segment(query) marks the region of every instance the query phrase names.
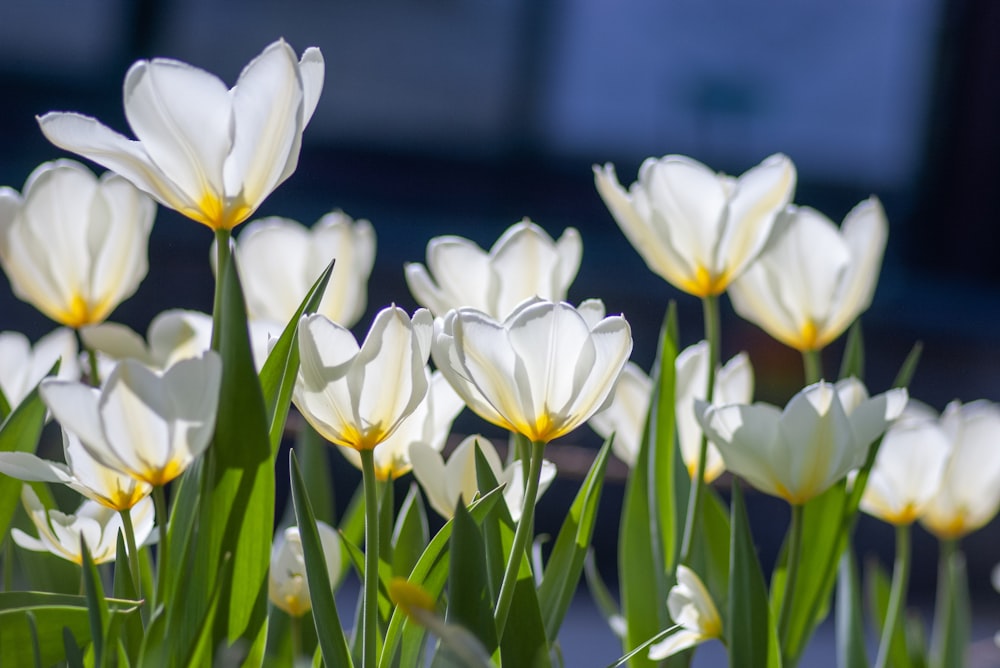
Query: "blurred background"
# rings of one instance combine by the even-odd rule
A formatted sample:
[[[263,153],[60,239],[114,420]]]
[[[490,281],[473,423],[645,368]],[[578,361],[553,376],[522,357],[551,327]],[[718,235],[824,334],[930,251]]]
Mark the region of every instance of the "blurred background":
[[[39,133],[33,116],[52,110],[80,111],[128,135],[120,94],[125,71],[135,59],[162,56],[189,62],[234,83],[243,65],[279,36],[300,52],[313,44],[323,50],[327,68],[323,97],[305,135],[299,169],[257,212],[311,223],[334,207],[373,222],[379,239],[364,329],[374,311],[391,302],[416,307],[403,281],[403,262],[422,261],[429,238],[458,233],[488,248],[508,225],[528,216],[556,237],[569,225],[581,231],[585,257],[570,300],[598,297],[633,323],[636,362],[650,369],[660,321],[669,300],[678,299],[684,344],[701,338],[700,305],[651,273],[622,235],[593,188],[592,164],[614,161],[623,184],[631,183],[643,158],[681,152],[723,171],[739,174],[773,152],[786,152],[799,168],[797,203],[817,208],[838,222],[859,201],[874,193],[882,199],[892,227],[876,301],[864,318],[869,388],[884,390],[915,340],[926,345],[911,393],[940,410],[951,399],[1000,399],[1000,235],[992,231],[1000,221],[1000,5],[986,0],[842,0],[836,3],[803,3],[796,0],[492,0],[5,0],[0,6],[0,183],[19,189],[39,162],[64,156]],[[112,317],[143,331],[154,314],[172,306],[211,310],[210,230],[161,208],[150,244],[151,271],[137,294]],[[782,403],[801,385],[800,357],[735,316],[724,299],[723,355],[747,349],[757,370],[759,399]],[[1000,526],[996,523],[965,540],[975,602],[996,622],[998,596],[988,585],[988,570],[1000,557]],[[755,530],[765,560],[773,559],[788,518],[783,505],[755,496]],[[614,546],[622,489],[620,479],[608,486],[596,545],[602,570],[614,578]],[[2,289],[0,328],[24,331],[33,339],[52,328],[43,316]],[[934,541],[917,529],[913,587],[915,603],[932,599],[936,559]],[[566,474],[542,503],[539,527],[554,530],[577,485],[571,470],[587,468],[567,458]],[[891,530],[862,518],[858,550],[891,559]],[[598,438],[584,429],[570,438],[574,446],[595,447]],[[466,416],[455,430],[483,431],[483,422]],[[839,348],[834,345],[825,359],[829,374],[839,366]],[[338,475],[352,481],[357,473],[336,460]]]

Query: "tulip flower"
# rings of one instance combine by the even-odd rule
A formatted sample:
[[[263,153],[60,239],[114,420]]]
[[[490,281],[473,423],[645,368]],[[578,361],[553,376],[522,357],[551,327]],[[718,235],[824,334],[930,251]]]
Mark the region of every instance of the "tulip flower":
[[[472,435],[464,439],[455,449],[446,463],[440,451],[420,442],[414,443],[409,452],[414,475],[424,491],[429,504],[439,515],[447,520],[452,518],[459,500],[465,505],[470,504],[478,494],[491,491],[479,489],[476,472],[475,448],[478,444],[491,470],[499,483],[506,485],[503,493],[505,502],[513,520],[518,521],[523,513],[525,484],[523,463],[517,460],[504,467],[491,441],[479,435]],[[538,492],[539,498],[555,478],[557,466],[548,460],[543,460]]]
[[[215,352],[208,352],[199,357],[180,361],[161,374],[133,360],[119,362],[101,389],[82,384],[56,380],[44,380],[40,388],[43,399],[63,428],[77,436],[88,454],[99,463],[113,470],[155,487],[163,486],[182,473],[208,445],[213,434],[221,379],[221,360]]]
[[[317,311],[336,323],[348,328],[355,325],[365,311],[367,283],[373,267],[375,252],[375,232],[367,220],[354,221],[344,213],[337,211],[325,215],[310,229],[292,220],[274,217],[251,221],[239,236],[235,251],[235,258],[239,267],[249,315],[252,320],[267,320],[285,324],[292,318],[310,288],[332,259],[336,261],[327,289]]]
[[[101,322],[125,299],[132,295],[147,272],[147,246],[155,212],[154,203],[121,177],[107,172],[99,179],[81,164],[67,159],[42,164],[28,177],[22,196],[9,188],[0,188],[0,262],[17,297],[33,305],[48,317],[63,325],[74,328]]]
[[[808,386],[794,396],[783,410],[767,404],[710,406],[703,402],[696,402],[696,416],[711,440],[719,448],[728,470],[744,478],[761,491],[784,499],[794,505],[800,505],[821,494],[851,471],[864,463],[870,446],[901,413],[907,402],[907,392],[901,388],[869,398],[861,381],[851,378],[834,384],[821,382]]]
[[[627,191],[619,184],[613,164],[594,168],[596,187],[621,229],[652,271],[682,291],[704,298],[721,294],[763,250],[771,235],[776,216],[791,200],[796,181],[796,169],[785,155],[775,154],[737,178],[715,173],[703,164],[683,156],[669,155],[659,159],[649,158],[641,165],[638,181]]]
[[[677,584],[669,591],[667,603],[671,619],[682,628],[649,648],[648,658],[653,661],[661,661],[675,654],[712,639],[721,639],[723,635],[723,626],[721,617],[707,589],[695,572],[686,566],[680,564],[677,568]]]
[[[124,324],[108,322],[80,329],[80,335],[85,347],[98,353],[102,377],[109,373],[116,362],[126,359],[136,360],[151,368],[164,370],[181,360],[197,357],[210,350],[213,324],[211,316],[198,311],[179,309],[173,309],[162,312],[154,317],[148,328],[146,339]],[[249,335],[253,358],[258,371],[263,367],[268,355],[268,345],[272,335],[279,335],[285,327],[280,323],[260,320],[249,322]]]
[[[115,561],[118,535],[122,529],[123,521],[119,513],[105,506],[89,500],[84,501],[74,514],[65,514],[56,510],[46,510],[32,489],[26,485],[22,491],[22,501],[29,517],[37,529],[39,537],[35,538],[16,528],[11,530],[11,536],[16,544],[25,549],[38,552],[48,552],[77,564],[82,564],[81,539],[85,542],[95,564]],[[147,496],[129,511],[135,530],[137,546],[143,545],[152,534],[154,523],[153,504]]]
[[[132,508],[151,493],[152,487],[146,483],[107,467],[88,453],[75,434],[62,430],[65,464],[45,460],[26,452],[0,452],[0,473],[25,481],[39,481],[63,484],[86,497],[108,508],[118,511],[124,511]]]
[[[924,509],[920,522],[939,538],[947,540],[960,538],[984,526],[996,515],[1000,506],[1000,417],[1000,404],[984,401],[975,401],[964,405],[958,402],[951,402],[938,420],[950,443],[948,457],[936,493]]]
[[[623,369],[608,401],[603,408],[594,414],[588,422],[591,428],[605,440],[613,434],[612,451],[616,456],[630,467],[634,465],[639,452],[653,391],[653,382],[638,365],[628,362]]]
[[[888,234],[888,225],[883,208],[876,197],[862,202],[847,214],[840,229],[821,213],[810,208],[789,206],[783,213],[773,240],[760,256],[730,287],[729,294],[736,312],[744,318],[756,324],[777,340],[803,352],[821,349],[840,336],[871,303],[876,286]]]
[[[947,436],[937,423],[936,416],[925,407],[911,400],[903,414],[885,433],[860,502],[860,508],[867,513],[894,525],[909,525],[918,518],[934,494],[941,478],[950,446]]]
[[[603,313],[603,304],[595,301],[586,302],[579,310],[566,303],[531,300],[521,304],[501,323],[482,311],[466,308],[449,312],[436,331],[432,351],[435,363],[473,412],[490,422],[535,442],[546,443],[571,431],[591,417],[604,404],[631,352],[632,340],[628,323],[620,316],[595,319],[595,309]]]
[[[554,301],[565,300],[568,289],[579,269],[582,253],[582,245],[578,231],[567,228],[556,242],[543,229],[527,218],[507,229],[488,252],[463,237],[448,236],[433,238],[427,246],[427,267],[416,263],[407,263],[405,270],[407,283],[416,300],[440,318],[450,310],[466,307],[477,309],[496,319],[503,320],[520,302],[533,297]]]
[[[281,40],[273,43],[246,66],[232,90],[212,74],[182,62],[167,59],[139,60],[129,69],[124,82],[124,113],[137,140],[131,140],[103,125],[95,119],[75,113],[52,112],[38,118],[43,133],[54,145],[85,157],[120,174],[161,203],[215,230],[230,230],[251,216],[265,198],[295,170],[304,129],[314,112],[324,79],[324,61],[318,48],[306,49],[300,61],[288,44]]]
[[[78,350],[76,338],[72,331],[64,328],[60,328],[40,338],[33,347],[22,333],[9,331],[0,333],[0,389],[9,406],[14,409],[46,375],[52,368],[56,361],[61,361],[57,377],[66,380],[77,380],[81,376],[77,358]]]
[[[428,389],[424,398],[412,413],[404,419],[397,429],[374,450],[376,478],[384,481],[399,478],[411,470],[411,450],[418,445],[428,448],[437,453],[443,449],[453,422],[465,405],[439,371],[428,375]],[[339,450],[354,466],[361,468],[360,452],[350,447],[339,446]]]
[[[364,342],[360,347],[350,331],[319,314],[303,316],[298,329],[301,363],[293,394],[295,405],[317,432],[332,443],[358,450],[371,450],[390,437],[406,417],[416,410],[427,392],[428,382],[425,367],[429,355],[433,324],[431,314],[422,308],[410,319],[402,309],[392,306],[378,313]]]
[[[311,602],[305,566],[304,552],[298,527],[288,527],[278,534],[273,543],[271,557],[269,575],[269,598],[274,605],[293,617],[301,617],[311,609]],[[340,571],[341,551],[340,540],[335,530],[323,522],[317,520],[316,525],[322,546],[330,581],[335,582]]]

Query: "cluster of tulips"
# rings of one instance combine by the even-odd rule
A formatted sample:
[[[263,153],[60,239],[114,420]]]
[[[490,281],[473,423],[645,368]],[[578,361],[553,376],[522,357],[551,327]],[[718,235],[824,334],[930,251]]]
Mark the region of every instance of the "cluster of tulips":
[[[366,285],[376,255],[373,225],[331,212],[310,228],[282,217],[249,221],[236,240],[232,234],[296,168],[302,137],[321,93],[325,65],[318,49],[296,52],[278,40],[247,65],[233,88],[198,68],[165,58],[136,62],[125,76],[124,108],[134,141],[76,112],[39,116],[40,129],[53,144],[113,170],[100,177],[71,159],[42,164],[19,192],[0,188],[0,261],[15,294],[63,327],[32,345],[19,333],[0,334],[0,533],[5,576],[0,597],[0,663],[14,665],[289,665],[312,658],[332,666],[438,665],[548,666],[561,663],[558,633],[582,575],[623,646],[619,665],[687,665],[699,642],[724,642],[733,666],[796,666],[836,592],[841,665],[869,666],[860,579],[849,543],[859,509],[896,526],[896,561],[891,577],[875,569],[870,615],[879,638],[875,666],[960,666],[969,640],[968,606],[960,538],[989,522],[1000,506],[1000,406],[986,401],[949,405],[941,416],[906,395],[917,352],[904,359],[894,388],[871,397],[860,379],[864,349],[856,322],[872,301],[889,228],[876,198],[858,204],[839,227],[814,209],[793,205],[796,171],[789,158],[776,154],[735,179],[680,155],[646,160],[634,185],[624,190],[611,165],[594,168],[597,191],[652,272],[704,303],[705,341],[680,351],[674,310],[668,308],[655,367],[649,375],[629,360],[633,340],[626,316],[606,314],[602,301],[565,302],[584,252],[576,229],[555,240],[527,218],[509,228],[488,252],[461,236],[431,239],[424,264],[408,264],[404,276],[420,309],[383,308],[360,343],[350,331],[366,310]],[[106,319],[146,276],[148,240],[158,202],[213,230],[214,313],[174,309],[159,314],[143,335]],[[753,402],[753,372],[746,354],[719,361],[719,296],[725,291],[739,314],[803,354],[805,385],[783,408]],[[545,455],[551,443],[586,423],[605,439],[553,542],[534,538],[534,506],[557,472]],[[588,556],[608,458],[612,452],[630,466],[619,541],[619,603]],[[932,644],[905,617],[912,524],[918,521],[941,540],[941,583]],[[790,504],[791,520],[778,564],[767,580],[755,550],[742,489],[744,483]],[[355,502],[337,518],[330,501],[327,443],[363,472]],[[292,403],[304,419],[290,458],[291,507],[276,508],[275,463]],[[444,456],[452,425],[464,407],[510,434],[505,460],[490,439],[470,435]],[[69,589],[38,591],[46,573],[28,566],[27,551],[51,553],[79,566]],[[363,582],[354,624],[343,625],[334,590],[352,568]],[[64,461],[48,461],[33,454],[48,419],[61,427]],[[820,351],[850,329],[838,381],[826,381]],[[60,510],[50,484],[63,484],[86,498],[72,513]],[[399,505],[394,482],[412,472],[416,482]],[[726,471],[732,482],[728,506],[713,483]],[[443,528],[431,537],[425,503],[443,518]]]

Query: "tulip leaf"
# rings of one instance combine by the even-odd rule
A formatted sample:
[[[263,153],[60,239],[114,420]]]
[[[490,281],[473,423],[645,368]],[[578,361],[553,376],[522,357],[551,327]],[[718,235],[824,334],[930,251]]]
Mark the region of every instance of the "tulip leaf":
[[[732,490],[732,510],[729,573],[728,612],[724,627],[729,652],[730,666],[766,666],[768,662],[770,632],[768,596],[763,574],[753,541],[740,482],[735,480]]]
[[[363,541],[364,537],[365,508],[363,487],[359,484],[338,526],[339,532],[347,542],[357,545]],[[339,581],[351,566],[351,561],[347,557],[347,547],[342,542],[342,554],[340,571],[334,579],[335,583]]]
[[[851,377],[864,379],[865,359],[863,334],[860,317],[853,324],[849,329],[838,378],[843,379]]]
[[[450,544],[450,556],[446,622],[460,626],[471,632],[485,647],[488,656],[499,646],[493,616],[494,603],[490,591],[483,537],[478,527],[460,499],[456,505]]]
[[[335,527],[336,521],[334,483],[329,455],[333,447],[310,425],[302,419],[295,445],[296,455],[300,459],[304,482],[310,491],[310,499],[313,504],[316,515],[316,520]]]
[[[10,414],[12,409],[7,399],[5,394],[0,387],[0,421],[5,420]]]
[[[84,668],[84,656],[71,630],[68,626],[64,626],[62,630],[66,664],[70,668]],[[4,654],[0,653],[0,660],[2,660]],[[39,656],[39,664],[42,663]]]
[[[871,618],[877,632],[881,635],[881,631],[885,623],[889,604],[891,585],[889,576],[874,558],[866,563],[866,586]],[[908,652],[905,634],[905,627],[903,622],[905,615],[900,614],[893,629],[889,647],[889,664],[896,668],[915,668]]]
[[[313,285],[280,336],[274,344],[262,369],[259,378],[265,405],[271,454],[272,458],[276,455],[283,434],[293,389],[299,366],[299,353],[297,337],[297,329],[301,316],[305,313],[315,312],[322,300],[334,266],[334,261],[332,260]]]
[[[502,663],[506,666],[531,666],[535,668],[546,668],[551,666],[548,644],[544,631],[544,624],[533,578],[524,559],[515,586],[509,615],[500,644]]]
[[[623,613],[626,623],[623,649],[632,650],[668,626],[665,602],[668,590],[668,571],[672,571],[676,550],[676,527],[682,526],[683,500],[687,496],[676,486],[677,473],[673,470],[678,456],[673,431],[674,364],[677,352],[676,307],[671,302],[661,334],[659,351],[653,374],[655,389],[640,448],[627,480],[619,534],[619,579]],[[655,666],[643,653],[632,657],[632,666],[640,668]]]
[[[123,535],[119,532],[117,545],[113,585],[113,593],[116,598],[137,600],[141,597],[135,589]],[[113,613],[114,617],[114,622],[121,625],[121,642],[130,663],[136,663],[141,647],[143,634],[142,617],[137,614],[129,615],[122,619],[120,615]]]
[[[379,563],[377,583],[378,587],[378,607],[380,618],[384,619],[391,611],[392,604],[389,595],[389,584],[393,576],[392,565],[380,558]],[[365,574],[365,552],[356,544],[348,540],[341,534],[341,541],[347,550],[347,554],[359,577],[363,582]]]
[[[83,583],[87,604],[91,638],[94,655],[94,666],[101,666],[110,665],[106,651],[106,645],[105,630],[108,626],[108,613],[101,581],[87,545],[81,536],[80,541],[82,560]]]
[[[567,514],[551,552],[538,592],[547,638],[556,638],[573,596],[576,592],[595,527],[598,507],[602,492],[606,466],[612,440],[608,438],[598,453]]]
[[[509,553],[504,550],[501,526],[508,527],[514,526],[506,502],[496,505],[481,526],[485,546],[491,596],[494,600],[498,597]],[[475,459],[477,486],[479,490],[498,490],[502,494],[504,490],[497,479],[477,440],[475,447]]]
[[[0,452],[35,452],[45,420],[47,409],[40,397],[37,385],[5,419],[0,427]],[[0,475],[0,536],[6,536],[19,499],[23,483],[19,480],[6,476]],[[59,366],[58,360],[49,371],[49,375],[57,373]]]
[[[289,453],[291,489],[296,519],[301,539],[315,627],[323,658],[327,665],[350,667],[353,663],[340,620],[316,522],[294,451]]]
[[[932,668],[945,668],[963,665],[970,639],[971,615],[964,555],[953,546],[942,543],[942,548],[938,566],[938,588],[934,611],[935,612],[931,661]]]
[[[866,652],[859,573],[852,551],[849,546],[841,558],[837,583],[836,606],[836,634],[838,665],[842,668],[870,668]]]
[[[213,665],[212,659],[214,647],[212,630],[215,626],[215,620],[220,604],[221,594],[228,581],[229,572],[232,566],[232,561],[227,554],[221,566],[222,572],[216,581],[215,588],[209,600],[209,605],[204,616],[200,621],[198,634],[184,661],[179,665],[186,666],[209,666]]]
[[[410,488],[401,506],[392,537],[392,571],[395,576],[407,578],[429,541],[429,531],[427,518],[419,488],[416,483],[411,483]]]
[[[449,543],[454,521],[449,520],[431,540],[411,572],[408,581],[421,587],[433,598],[439,597],[446,583],[449,567]],[[414,626],[404,612],[397,606],[392,612],[384,639],[382,652],[379,659],[379,667],[386,668],[395,665],[394,658],[404,640],[404,635]],[[482,523],[487,514],[502,500],[501,490],[497,488],[469,506],[469,511],[476,523]],[[399,665],[417,665],[414,659],[407,660],[408,654],[402,652]],[[418,639],[423,636],[423,630],[418,627],[408,636]]]
[[[922,342],[917,341],[913,346],[902,364],[893,382],[892,388],[904,388],[908,387],[916,370],[922,355],[923,346]]]

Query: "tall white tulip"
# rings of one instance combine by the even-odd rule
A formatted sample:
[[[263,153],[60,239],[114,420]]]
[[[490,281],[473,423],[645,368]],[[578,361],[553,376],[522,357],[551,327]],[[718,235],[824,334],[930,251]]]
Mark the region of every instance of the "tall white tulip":
[[[71,329],[59,328],[40,338],[33,346],[22,333],[10,331],[0,333],[0,389],[11,408],[15,408],[46,375],[58,359],[60,364],[57,377],[66,380],[77,380],[80,376],[80,368],[77,360],[78,348],[76,338]]]
[[[0,188],[0,262],[17,297],[31,304],[56,322],[74,328],[101,322],[124,300],[134,293],[148,271],[147,246],[155,212],[155,204],[120,176],[106,172],[100,179],[82,165],[69,159],[40,164],[27,179],[22,196],[10,188]]]
[[[653,381],[640,367],[632,362],[627,362],[619,378],[607,403],[591,417],[588,423],[597,434],[606,440],[613,433],[612,451],[616,456],[630,467],[634,465],[638,455],[653,392]]]
[[[89,455],[108,468],[153,486],[162,486],[181,474],[208,445],[213,434],[221,380],[221,358],[211,350],[199,357],[180,361],[161,374],[133,360],[119,362],[101,389],[82,384],[55,380],[44,380],[40,389],[43,399],[63,428],[77,436]]]
[[[864,463],[870,446],[901,413],[907,403],[907,392],[902,389],[895,389],[870,398],[861,381],[851,378],[834,384],[821,382],[806,387],[793,397],[783,410],[768,404],[709,406],[703,402],[696,403],[696,415],[711,440],[717,445],[729,471],[744,478],[759,490],[784,499],[794,505],[801,505],[822,493]]]
[[[11,537],[15,543],[24,549],[40,552],[48,552],[77,564],[82,564],[81,539],[85,543],[95,564],[114,561],[116,557],[118,535],[123,529],[123,521],[120,513],[90,500],[85,500],[74,514],[66,514],[56,510],[46,510],[32,489],[26,484],[22,491],[22,501],[28,515],[38,532],[39,538],[33,537],[16,528],[11,530]],[[136,545],[141,546],[149,539],[154,527],[153,502],[147,497],[128,510],[135,530]]]
[[[825,216],[812,208],[789,206],[783,213],[774,238],[757,260],[730,286],[729,294],[737,314],[759,326],[776,339],[800,351],[809,351],[821,349],[840,336],[871,303],[875,291],[888,234],[888,225],[883,208],[877,198],[873,197],[860,203],[848,213],[840,229]]]
[[[569,304],[540,300],[523,302],[501,323],[482,311],[465,308],[449,312],[436,328],[433,350],[435,364],[471,409],[486,420],[537,443],[546,443],[571,431],[587,420],[604,404],[631,352],[632,340],[628,323],[620,316],[596,318],[598,312],[603,315],[603,303],[588,301],[578,310]]]
[[[677,584],[669,591],[667,603],[671,619],[681,628],[663,640],[651,646],[648,652],[648,658],[654,661],[661,661],[672,655],[712,639],[723,637],[723,623],[717,608],[708,591],[697,574],[685,565],[679,565],[677,569]]]
[[[948,404],[938,421],[950,443],[949,453],[936,493],[924,509],[919,522],[941,539],[956,539],[981,528],[995,516],[1000,508],[1000,404],[981,400],[965,404],[956,401]]]
[[[269,574],[269,598],[274,605],[293,617],[300,617],[311,609],[311,601],[309,587],[306,575],[304,553],[298,527],[293,526],[285,529],[276,536],[272,546]],[[336,531],[324,522],[317,521],[316,525],[323,551],[327,570],[331,583],[335,581],[340,569],[341,549],[340,539]]]
[[[761,252],[770,237],[776,216],[791,200],[796,182],[796,171],[791,159],[776,153],[737,178],[714,172],[700,162],[678,155],[647,159],[640,168],[638,180],[626,191],[619,182],[612,164],[594,168],[596,187],[621,229],[652,271],[683,291],[703,298],[720,294]]]
[[[293,393],[294,404],[317,432],[332,443],[358,450],[371,450],[390,437],[404,419],[417,409],[427,392],[428,382],[426,370],[433,328],[432,315],[422,308],[410,318],[401,308],[393,306],[384,309],[378,313],[365,340],[360,346],[349,330],[318,314],[303,316],[298,329],[301,363]]]
[[[318,48],[308,48],[299,60],[290,46],[280,39],[270,45],[244,68],[236,85],[231,90],[216,76],[185,63],[169,59],[137,60],[125,76],[123,97],[126,118],[137,140],[132,140],[104,126],[94,118],[67,112],[51,112],[37,119],[44,134],[57,147],[79,154],[120,174],[161,203],[215,230],[229,230],[248,218],[264,200],[297,166],[302,134],[315,109],[324,79],[324,61]]]
[[[520,302],[533,297],[554,301],[565,300],[568,288],[578,273],[582,255],[582,243],[578,232],[572,228],[566,229],[558,241],[554,241],[542,228],[526,218],[506,230],[487,253],[468,239],[456,236],[436,237],[427,246],[427,266],[411,262],[405,266],[406,281],[414,297],[438,317],[444,316],[449,310],[467,307],[480,310],[496,319],[503,320]]]
[[[332,259],[335,263],[326,291],[316,312],[345,327],[355,326],[366,308],[367,283],[374,264],[376,242],[374,229],[367,220],[354,221],[341,211],[327,213],[311,229],[290,219],[274,217],[251,221],[239,236],[234,256],[241,271],[241,278],[250,319],[288,323],[313,284]]]

